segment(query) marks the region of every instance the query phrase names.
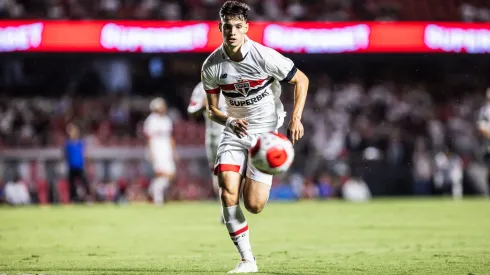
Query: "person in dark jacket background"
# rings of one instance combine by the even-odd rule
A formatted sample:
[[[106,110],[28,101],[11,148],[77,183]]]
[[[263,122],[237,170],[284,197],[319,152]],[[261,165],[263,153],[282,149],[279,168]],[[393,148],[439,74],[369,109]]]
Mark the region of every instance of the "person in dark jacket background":
[[[80,131],[78,127],[73,124],[69,124],[66,129],[68,137],[64,145],[64,155],[68,170],[68,178],[70,193],[70,198],[71,202],[80,202],[81,200],[78,195],[77,188],[77,180],[81,183],[85,192],[84,199],[86,202],[88,197],[91,193],[89,184],[85,174],[85,144],[83,140],[80,136]]]

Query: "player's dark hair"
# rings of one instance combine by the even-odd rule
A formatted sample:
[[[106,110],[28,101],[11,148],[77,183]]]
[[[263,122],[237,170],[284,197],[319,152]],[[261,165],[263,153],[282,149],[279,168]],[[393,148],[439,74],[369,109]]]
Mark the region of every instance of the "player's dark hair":
[[[221,19],[230,18],[234,18],[246,21],[248,20],[248,12],[250,8],[246,3],[238,1],[226,1],[223,5],[220,10],[220,17]]]

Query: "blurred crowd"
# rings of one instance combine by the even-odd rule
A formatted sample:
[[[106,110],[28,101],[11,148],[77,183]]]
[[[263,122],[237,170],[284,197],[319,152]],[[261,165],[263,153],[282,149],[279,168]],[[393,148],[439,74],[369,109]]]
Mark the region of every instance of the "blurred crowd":
[[[413,186],[403,192],[426,195],[438,192],[462,196],[463,174],[467,172],[478,193],[488,194],[486,169],[482,161],[482,139],[475,127],[476,113],[486,100],[484,86],[459,86],[454,84],[455,93],[437,93],[428,81],[405,81],[391,77],[372,79],[352,76],[338,79],[326,73],[309,74],[310,84],[309,95],[303,117],[306,135],[296,147],[295,163],[289,173],[276,178],[272,195],[274,199],[321,198],[337,197],[346,192],[342,190],[347,182],[360,185],[367,191],[363,169],[372,169],[369,163],[382,163],[382,169],[391,168],[385,174],[392,172],[409,171],[409,175],[403,175]],[[137,147],[145,144],[141,126],[149,112],[148,105],[151,98],[132,95],[109,95],[100,97],[64,96],[56,98],[32,98],[26,99],[11,97],[3,99],[0,104],[0,142],[4,148],[61,147],[66,137],[65,128],[68,122],[80,125],[89,147]],[[139,183],[122,185],[136,188],[133,198],[144,198],[145,179],[151,178],[148,168],[132,162],[117,162],[108,164],[104,169],[104,164],[93,162],[90,177],[102,192],[109,192],[121,184],[121,180]],[[189,193],[197,197],[212,198],[212,191],[204,159],[181,160],[177,180],[181,185],[173,193],[175,198]],[[184,109],[170,105],[169,115],[174,122],[174,135],[179,146],[202,145],[204,141],[204,122],[187,117]],[[291,110],[293,99],[292,86],[285,84],[282,97],[287,109]],[[190,97],[191,88],[182,95],[185,105]],[[195,180],[190,192],[187,182]],[[445,75],[449,79],[456,80],[456,75]],[[466,81],[477,83],[476,77]],[[134,172],[128,172],[135,167],[141,167]],[[184,86],[192,87],[191,82]],[[109,174],[100,171],[109,170]]]
[[[375,145],[386,151],[397,142],[408,142],[414,145],[416,140],[435,150],[444,150],[448,147],[466,157],[474,157],[479,148],[478,134],[474,126],[475,113],[485,99],[484,90],[469,90],[457,96],[443,100],[439,97],[430,94],[426,83],[402,83],[391,80],[380,80],[375,84],[367,85],[362,79],[356,78],[336,83],[326,74],[318,74],[310,77],[312,83],[304,115],[304,122],[310,129],[305,142],[326,159],[335,159],[346,150],[354,151]],[[143,121],[149,113],[148,105],[151,98],[131,95],[111,95],[96,97],[65,96],[58,98],[45,98],[41,97],[23,98],[7,97],[0,100],[0,146],[17,148],[60,146],[64,139],[66,125],[71,122],[79,125],[92,144],[101,146],[142,145],[144,140],[141,130]],[[184,111],[175,106],[170,106],[169,115],[173,119],[177,133],[181,128],[191,128],[202,123],[186,117]],[[193,140],[189,141],[179,136],[177,140],[183,145],[200,143],[201,135],[192,133]],[[292,101],[292,87],[284,85],[283,101],[289,105]],[[395,162],[405,161],[402,154],[393,157]],[[199,127],[193,133],[203,132],[205,128]]]
[[[247,3],[253,7],[250,16],[250,20],[295,21],[315,20],[328,21],[343,21],[366,20],[389,21],[396,20],[415,21],[419,20],[460,21],[488,21],[490,17],[489,1],[477,0],[423,0],[419,1],[405,0],[265,0],[248,0]],[[216,20],[219,8],[225,0],[0,0],[0,18],[20,19],[18,18],[35,19],[133,19],[140,20],[147,19],[170,20]]]
[[[487,56],[411,55],[390,56],[386,55],[290,55],[294,62],[310,79],[309,93],[302,120],[305,128],[305,136],[295,147],[295,160],[289,172],[274,178],[271,199],[336,198],[350,194],[352,198],[368,198],[372,195],[451,194],[457,198],[464,194],[488,194],[488,171],[482,160],[482,139],[475,127],[476,112],[486,102],[485,91],[490,85],[486,72],[490,69]],[[66,201],[66,168],[59,157],[44,157],[38,149],[61,148],[66,139],[66,124],[73,123],[80,127],[88,148],[94,151],[108,149],[118,153],[87,161],[87,175],[97,200],[121,200],[140,200],[145,198],[152,171],[143,152],[145,141],[142,131],[143,120],[149,115],[149,101],[156,96],[165,97],[169,106],[169,115],[174,125],[174,136],[179,148],[189,153],[177,163],[177,177],[168,194],[171,199],[209,199],[214,197],[209,170],[204,153],[199,157],[192,148],[204,148],[204,120],[191,118],[186,113],[192,91],[199,80],[199,69],[205,55],[180,56],[59,57],[55,59],[32,56],[6,58],[0,65],[0,150],[11,152],[8,158],[0,158],[0,186],[9,183],[27,187],[35,201],[46,201],[47,194],[56,202]],[[282,98],[287,111],[291,111],[294,100],[293,85],[283,84]],[[126,148],[139,150],[136,156],[123,160],[117,155]],[[20,157],[21,149],[34,148],[30,157]]]
[[[140,97],[115,97],[81,98],[66,96],[61,98],[11,98],[0,100],[0,148],[27,148],[60,147],[64,143],[66,136],[66,126],[70,123],[74,123],[80,127],[89,146],[143,146],[146,141],[142,129],[144,120],[149,113],[148,106],[152,98]],[[175,133],[182,145],[193,144],[199,144],[203,138],[204,127],[194,122],[180,121],[181,116],[177,109],[171,106],[169,113],[176,125]],[[190,140],[184,136],[194,137]],[[190,130],[193,134],[187,134]]]
[[[427,56],[416,61],[410,57],[392,63],[387,56],[342,57],[332,61],[326,56],[295,56],[295,62],[310,78],[309,94],[303,117],[306,136],[295,146],[296,156],[292,168],[286,173],[274,178],[271,200],[293,200],[305,198],[343,198],[351,200],[368,200],[372,195],[447,194],[459,199],[464,193],[489,194],[488,171],[482,159],[482,145],[484,141],[475,128],[476,113],[485,101],[485,89],[490,86],[485,73],[490,67],[483,57],[464,61],[451,57],[437,60]],[[143,122],[149,113],[148,104],[156,96],[162,96],[169,102],[169,115],[174,124],[173,134],[180,148],[204,145],[204,119],[188,118],[186,109],[192,90],[199,80],[199,70],[204,57],[197,54],[185,56],[141,56],[134,58],[107,55],[103,58],[18,56],[9,56],[0,62],[0,150],[61,148],[66,140],[66,125],[73,123],[79,126],[88,148],[144,148]],[[490,2],[482,0],[255,0],[247,0],[252,7],[249,18],[254,21],[431,21],[486,22],[490,20]],[[0,0],[0,19],[79,20],[217,20],[219,8],[225,0]],[[66,168],[62,160],[14,157],[0,159],[0,200],[15,204],[69,202]],[[131,159],[100,159],[87,161],[87,176],[92,191],[90,200],[119,202],[148,199],[147,189],[153,173],[144,156]],[[205,157],[195,157],[190,155],[177,163],[177,176],[167,195],[171,200],[215,199]],[[282,97],[288,111],[294,102],[292,86],[285,84]]]

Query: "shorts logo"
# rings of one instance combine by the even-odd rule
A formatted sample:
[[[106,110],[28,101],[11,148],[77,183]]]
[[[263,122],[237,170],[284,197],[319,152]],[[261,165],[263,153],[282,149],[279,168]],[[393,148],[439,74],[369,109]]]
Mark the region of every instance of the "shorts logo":
[[[227,78],[227,73],[222,74],[220,75],[220,79],[224,79]]]
[[[237,91],[244,96],[247,96],[250,89],[250,83],[245,80],[239,80],[239,82],[234,84],[235,90]]]

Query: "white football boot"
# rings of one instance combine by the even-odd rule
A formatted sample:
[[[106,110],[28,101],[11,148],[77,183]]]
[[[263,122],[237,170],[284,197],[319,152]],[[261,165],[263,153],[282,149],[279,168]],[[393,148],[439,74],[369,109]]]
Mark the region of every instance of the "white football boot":
[[[250,273],[254,273],[258,272],[258,268],[256,262],[252,262],[248,260],[242,260],[242,261],[238,263],[234,269],[231,270],[226,274]]]

